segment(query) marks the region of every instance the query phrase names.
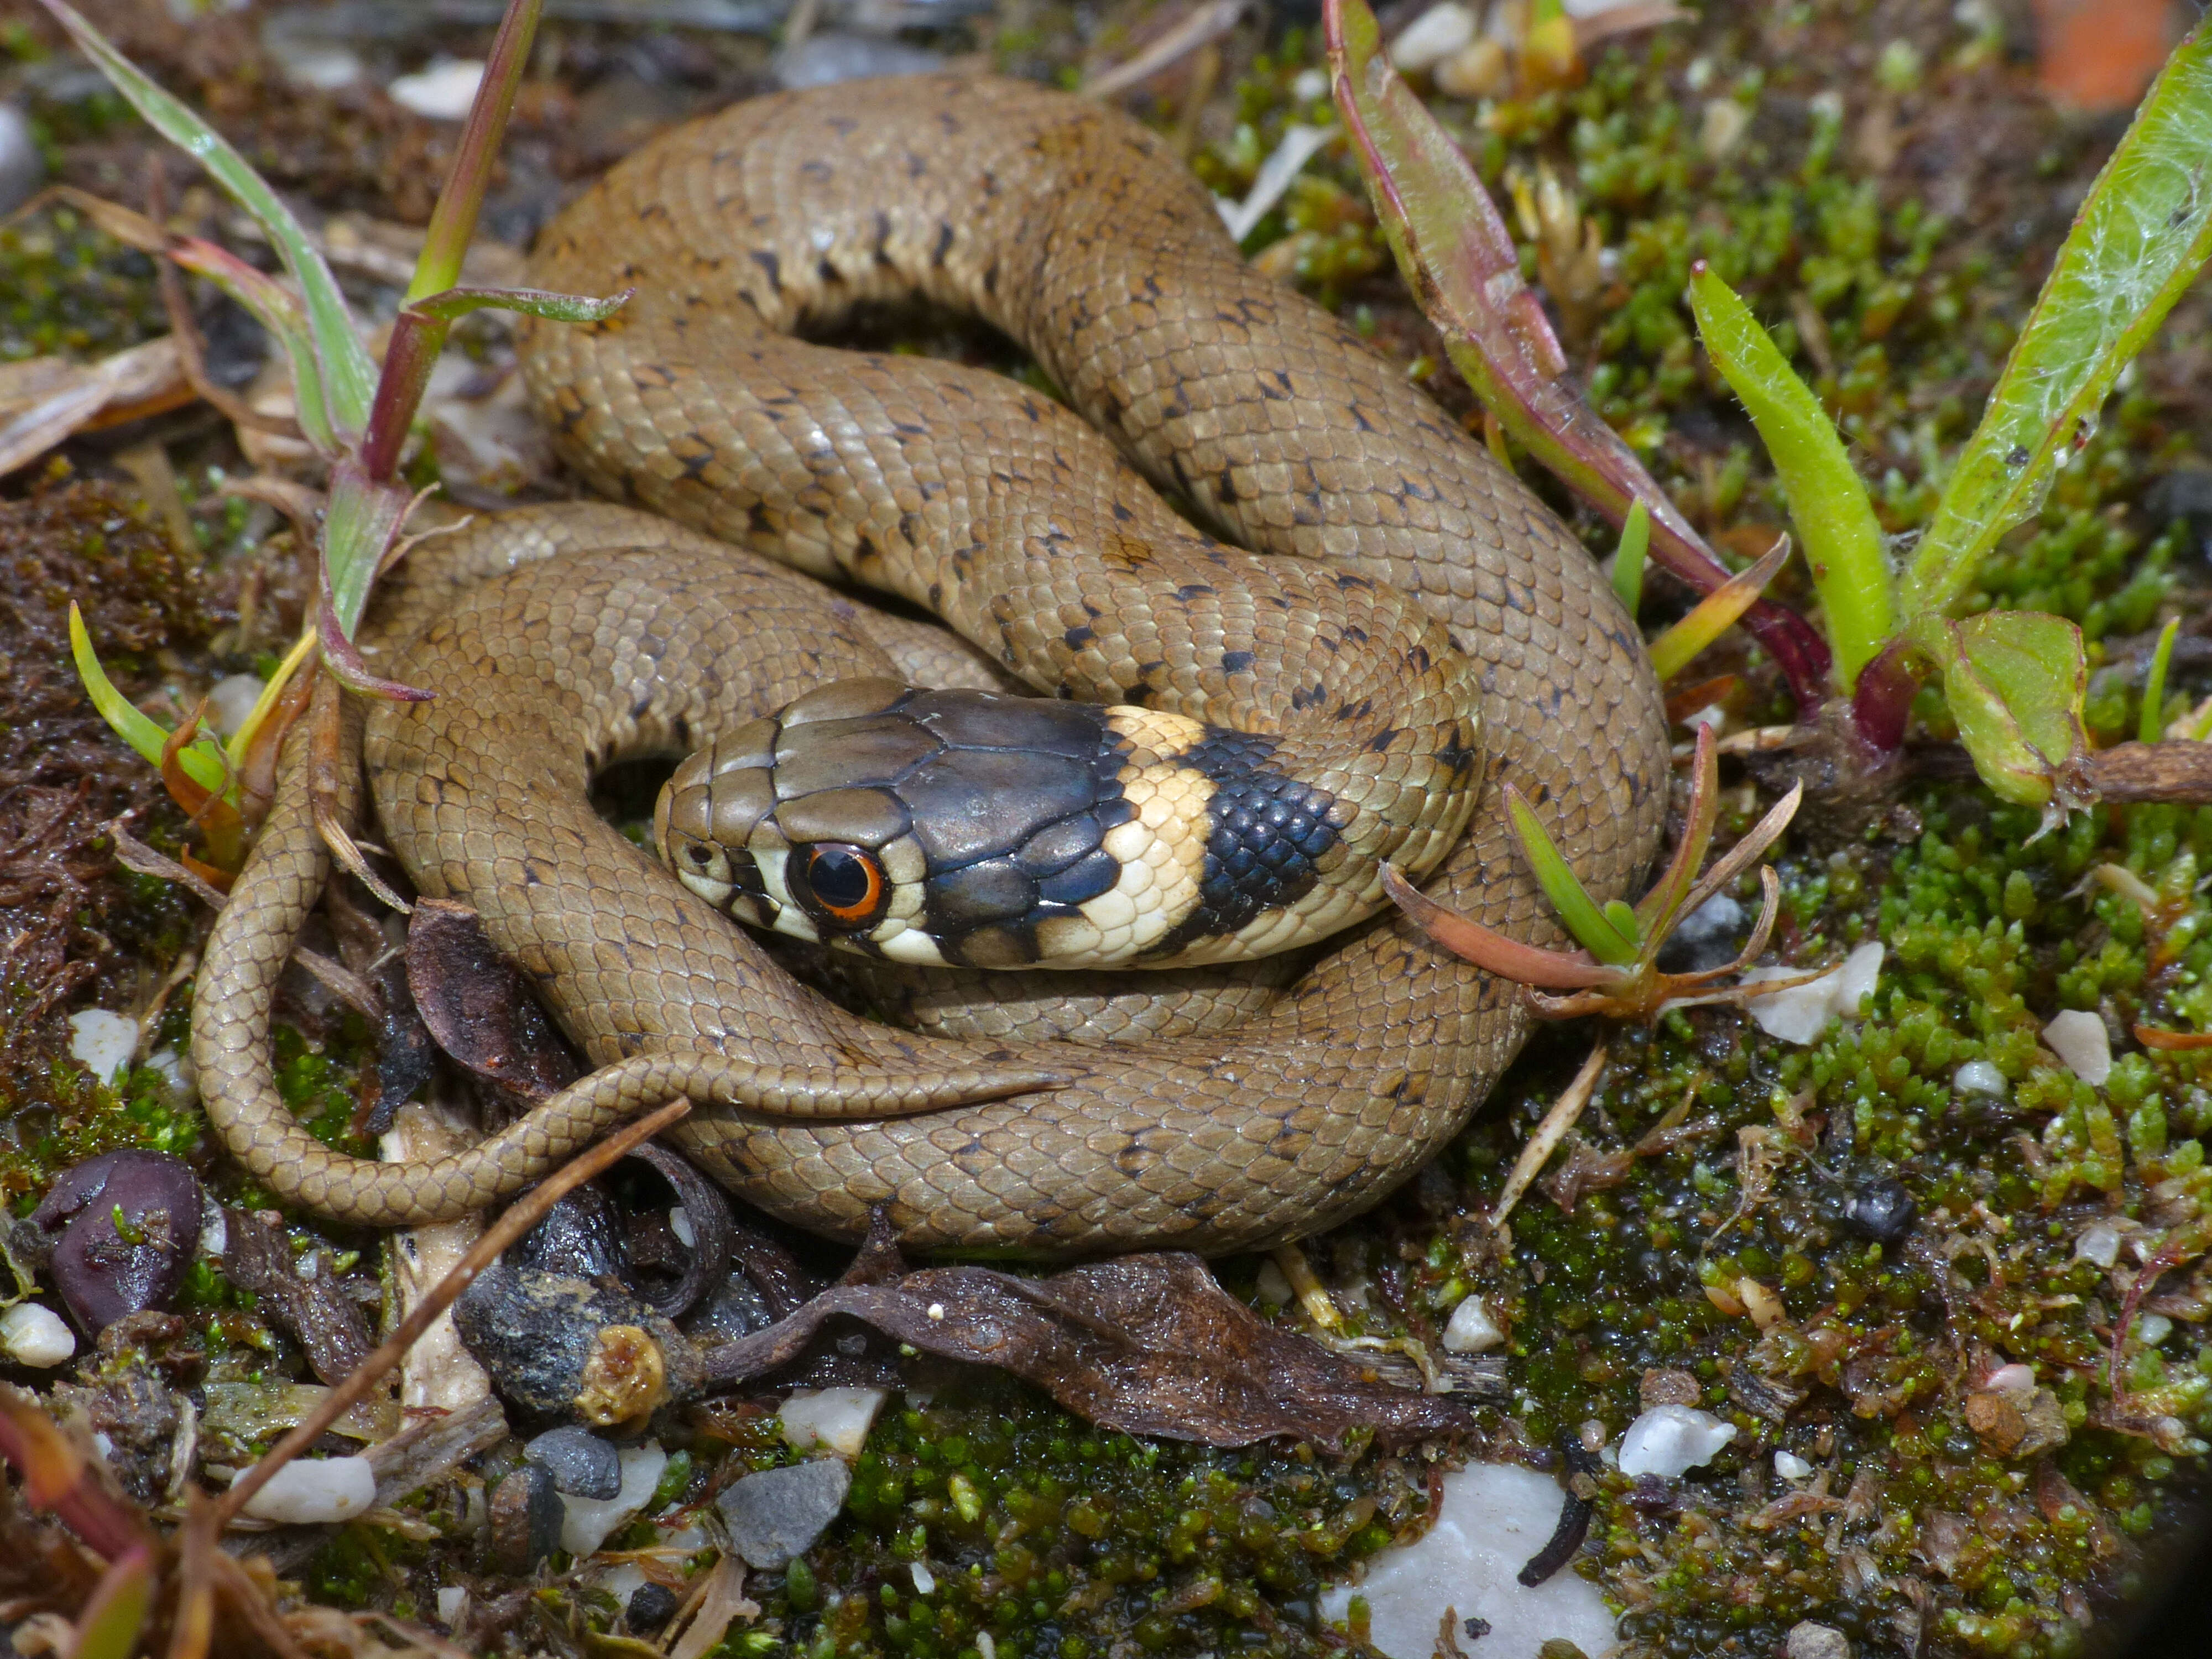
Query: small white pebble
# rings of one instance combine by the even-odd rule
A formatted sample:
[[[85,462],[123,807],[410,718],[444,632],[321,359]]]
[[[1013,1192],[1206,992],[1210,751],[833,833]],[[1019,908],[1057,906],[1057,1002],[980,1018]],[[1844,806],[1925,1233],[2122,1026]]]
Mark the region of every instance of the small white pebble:
[[[1273,1261],[1268,1260],[1261,1264],[1256,1275],[1255,1286],[1258,1297],[1262,1303],[1279,1307],[1288,1304],[1292,1299],[1294,1293],[1286,1279]]]
[[[134,1019],[103,1009],[86,1009],[70,1016],[71,1031],[70,1054],[100,1082],[111,1084],[129,1065],[140,1039],[140,1028]]]
[[[281,1468],[245,1505],[245,1512],[258,1518],[289,1524],[319,1524],[338,1522],[366,1511],[374,1504],[376,1482],[374,1467],[362,1456],[298,1459]]]
[[[2112,1067],[2109,1034],[2101,1018],[2093,1012],[2069,1010],[2059,1013],[2044,1030],[2044,1040],[2054,1054],[2084,1082],[2099,1088],[2107,1082]]]
[[[1330,84],[1328,74],[1316,68],[1310,68],[1300,72],[1292,83],[1291,90],[1293,98],[1301,104],[1309,104],[1319,101],[1329,94]]]
[[[2086,1260],[2102,1268],[2110,1268],[2117,1261],[2122,1241],[2118,1230],[2105,1221],[2095,1221],[2086,1227],[2077,1239],[2075,1254],[2077,1258]]]
[[[229,675],[214,684],[208,694],[209,711],[218,733],[226,738],[237,734],[264,689],[266,682],[250,672]]]
[[[2152,1313],[2140,1316],[2134,1323],[2130,1334],[2146,1347],[2156,1347],[2164,1341],[2172,1328],[2172,1321],[2166,1316]]]
[[[915,1594],[923,1596],[932,1595],[937,1587],[936,1581],[929,1568],[922,1562],[917,1561],[911,1564],[910,1570]]]
[[[610,1534],[637,1514],[651,1497],[666,1468],[668,1455],[657,1441],[647,1440],[620,1450],[621,1483],[616,1498],[597,1501],[562,1493],[564,1513],[561,1542],[562,1547],[579,1559],[594,1553]]]
[[[819,1444],[848,1459],[859,1455],[873,1421],[887,1395],[884,1389],[846,1387],[796,1390],[786,1400],[779,1413],[786,1442],[801,1450]]]
[[[988,1631],[981,1631],[975,1635],[975,1644],[981,1659],[997,1659],[994,1638]]]
[[[1981,1383],[1983,1390],[2022,1400],[2032,1398],[2036,1384],[2033,1367],[2024,1364],[2012,1363],[1996,1367]]]
[[[438,1590],[436,1598],[437,1615],[440,1621],[450,1630],[458,1624],[467,1604],[469,1594],[465,1588],[459,1586],[445,1586]]]
[[[945,1310],[942,1303],[933,1303],[927,1306],[926,1312],[927,1317],[933,1322],[942,1322],[945,1316]]]
[[[686,1208],[680,1204],[672,1207],[667,1214],[671,1230],[680,1243],[688,1248],[694,1247],[696,1242],[696,1232]]]
[[[1778,1450],[1773,1455],[1773,1464],[1777,1474],[1785,1480],[1795,1481],[1809,1478],[1814,1472],[1814,1466],[1801,1457],[1786,1450]]]
[[[1619,1468],[1631,1477],[1650,1474],[1671,1479],[1705,1464],[1736,1437],[1736,1426],[1705,1412],[1670,1403],[1648,1410],[1630,1425],[1620,1444]]]
[[[1954,1092],[2002,1097],[2008,1091],[2003,1074],[1995,1064],[1986,1060],[1977,1060],[1960,1065],[1954,1074],[1953,1085]]]
[[[173,1047],[165,1047],[149,1055],[145,1065],[161,1076],[180,1101],[188,1102],[197,1097],[197,1069],[189,1056]]]
[[[1815,94],[1808,100],[1807,106],[1809,113],[1820,119],[1840,124],[1846,111],[1843,93],[1838,89],[1832,88]]]
[[[1501,1345],[1506,1335],[1491,1313],[1483,1297],[1469,1295],[1454,1309],[1443,1334],[1442,1345],[1447,1351],[1457,1353],[1480,1353]]]
[[[1717,893],[1679,921],[1671,935],[1674,942],[1685,945],[1702,943],[1711,939],[1733,936],[1742,926],[1746,918],[1743,907],[1735,898],[1725,893]]]
[[[276,55],[283,76],[294,86],[311,90],[334,91],[356,83],[364,77],[365,67],[360,55],[346,46],[335,45],[310,46],[302,45]]]
[[[1766,1033],[1798,1046],[1808,1046],[1818,1041],[1831,1018],[1857,1018],[1864,1000],[1875,988],[1885,949],[1878,941],[1855,948],[1838,966],[1808,982],[1753,1000],[1747,1005],[1753,1018]],[[1755,984],[1797,977],[1803,969],[1778,967],[1749,969],[1741,977],[1746,984]]]
[[[422,71],[394,79],[388,89],[393,100],[412,112],[433,119],[459,120],[469,112],[485,71],[485,64],[479,61],[439,58]]]
[[[54,1368],[71,1358],[76,1351],[75,1338],[66,1322],[51,1310],[34,1302],[25,1302],[0,1315],[0,1349],[18,1364],[40,1369]]]
[[[1389,51],[1391,64],[1402,72],[1413,72],[1427,69],[1466,47],[1476,37],[1477,20],[1473,9],[1455,0],[1446,0],[1426,11],[1399,34]]]

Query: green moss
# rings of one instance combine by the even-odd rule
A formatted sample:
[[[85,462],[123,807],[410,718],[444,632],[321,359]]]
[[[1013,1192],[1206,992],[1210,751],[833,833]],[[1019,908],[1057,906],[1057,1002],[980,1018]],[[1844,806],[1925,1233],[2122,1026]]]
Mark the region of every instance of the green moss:
[[[1073,1420],[1017,1383],[985,1378],[940,1390],[927,1407],[886,1414],[856,1463],[844,1516],[799,1572],[769,1577],[750,1590],[791,1651],[809,1655],[975,1656],[985,1633],[1002,1656],[1074,1659],[1119,1651],[1196,1653],[1234,1641],[1243,1652],[1316,1653],[1330,1644],[1314,1632],[1314,1601],[1322,1584],[1426,1512],[1427,1493],[1419,1465],[1371,1455],[1340,1462],[1307,1447],[1215,1450],[1106,1432]]]

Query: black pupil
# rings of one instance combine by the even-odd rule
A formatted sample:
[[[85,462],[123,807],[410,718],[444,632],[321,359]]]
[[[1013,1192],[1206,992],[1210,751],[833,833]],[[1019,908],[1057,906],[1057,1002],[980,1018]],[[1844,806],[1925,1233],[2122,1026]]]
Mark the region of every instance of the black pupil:
[[[867,866],[857,854],[842,848],[817,849],[811,855],[807,870],[808,881],[817,898],[824,905],[834,908],[850,908],[864,904],[870,896],[871,880]]]

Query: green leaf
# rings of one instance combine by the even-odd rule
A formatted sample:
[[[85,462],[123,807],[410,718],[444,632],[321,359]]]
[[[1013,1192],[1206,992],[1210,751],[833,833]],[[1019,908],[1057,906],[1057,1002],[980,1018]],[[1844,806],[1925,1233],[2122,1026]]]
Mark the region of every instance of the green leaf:
[[[1700,601],[1689,613],[1665,630],[1648,648],[1656,671],[1662,684],[1676,675],[1741,617],[1779,572],[1791,547],[1785,535],[1765,556]]]
[[[2138,740],[2146,744],[2157,743],[2162,736],[2164,726],[2162,714],[2169,664],[2180,624],[2179,617],[2170,619],[2162,630],[2148,672],[2139,721]]]
[[[1650,538],[1650,513],[1644,501],[1640,496],[1632,502],[1620,532],[1611,571],[1612,585],[1632,620],[1635,619],[1639,609]]]
[[[1750,416],[1777,470],[1822,603],[1838,678],[1846,691],[1894,631],[1888,577],[1880,530],[1865,487],[1850,462],[1834,424],[1741,300],[1720,278],[1700,266],[1692,276],[1689,294],[1702,342]]]
[[[409,308],[437,320],[450,321],[477,310],[495,308],[566,323],[599,322],[615,314],[635,290],[629,289],[604,299],[534,290],[458,286],[412,302]]]
[[[1572,936],[1601,963],[1624,968],[1636,962],[1638,953],[1632,933],[1624,933],[1605,910],[1593,900],[1518,790],[1508,784],[1505,793],[1509,812],[1523,851],[1543,890]]]
[[[159,769],[171,733],[137,708],[112,684],[94,653],[76,603],[71,602],[69,623],[72,658],[88,696],[103,719],[141,757]],[[178,761],[187,775],[210,793],[221,793],[233,781],[218,745],[210,738],[201,735],[179,753]]]
[[[2114,380],[2192,280],[2212,246],[2212,33],[2202,21],[2175,50],[2086,198],[2027,321],[2019,335],[1980,423],[1953,471],[1902,583],[1901,602],[1908,617],[1948,611],[1962,598],[1983,558],[2002,534],[2040,505],[2062,450],[2085,443]]]
[[[1954,623],[1930,617],[1916,624],[1915,640],[1942,665],[1946,698],[1964,743],[1985,782],[2003,799],[2022,805],[2072,809],[2094,798],[2082,775],[2089,750],[2081,718],[2088,680],[2081,633],[2071,621],[2042,613],[1992,611]]]
[[[141,1543],[112,1562],[94,1588],[77,1623],[70,1659],[130,1659],[137,1649],[151,1604],[155,1580],[154,1559],[151,1548]]]
[[[350,438],[361,433],[369,410],[376,372],[323,255],[271,188],[217,132],[180,101],[152,82],[64,0],[40,1],[149,124],[198,161],[262,227],[303,292],[324,397],[338,431]]]

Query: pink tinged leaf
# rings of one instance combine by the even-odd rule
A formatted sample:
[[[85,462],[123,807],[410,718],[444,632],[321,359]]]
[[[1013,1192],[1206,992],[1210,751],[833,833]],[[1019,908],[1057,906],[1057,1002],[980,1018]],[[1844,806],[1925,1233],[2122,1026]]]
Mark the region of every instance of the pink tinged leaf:
[[[1505,224],[1465,155],[1381,55],[1376,18],[1362,0],[1327,0],[1323,24],[1335,97],[1402,274],[1470,386],[1516,439],[1617,526],[1624,523],[1632,502],[1642,499],[1653,517],[1651,556],[1701,594],[1724,585],[1730,575],[1623,441],[1587,404],[1566,378],[1567,362],[1537,300],[1520,276],[1518,253]],[[1804,715],[1820,706],[1831,665],[1827,647],[1803,617],[1763,599],[1748,611],[1747,624],[1778,661]]]
[[[1701,722],[1697,729],[1695,754],[1692,769],[1692,793],[1683,833],[1669,866],[1659,881],[1636,908],[1637,922],[1649,954],[1654,955],[1672,929],[1709,847],[1717,816],[1717,768],[1712,726]]]
[[[1666,630],[1649,648],[1654,666],[1662,684],[1673,678],[1740,619],[1780,571],[1791,549],[1787,536],[1780,538],[1766,555],[1704,598],[1688,614]]]
[[[1499,976],[1523,985],[1568,990],[1608,985],[1619,981],[1620,970],[1600,964],[1578,952],[1572,955],[1540,949],[1510,939],[1453,911],[1423,895],[1391,865],[1383,866],[1384,890],[1425,934],[1441,947]]]

